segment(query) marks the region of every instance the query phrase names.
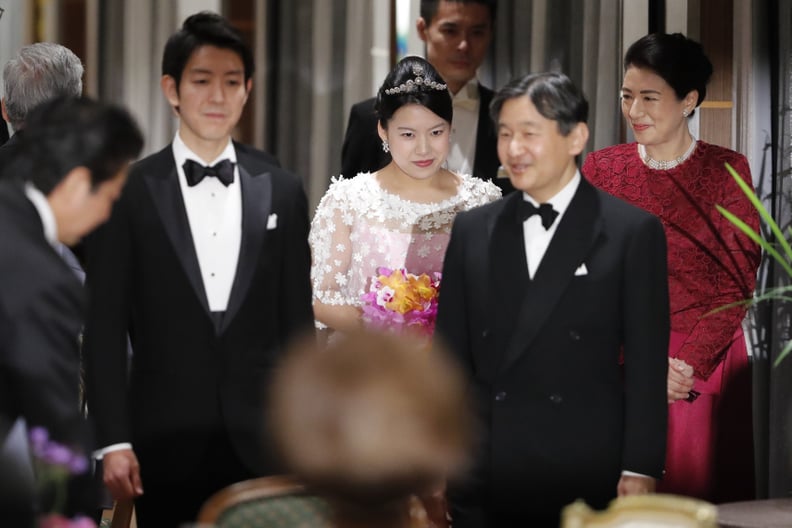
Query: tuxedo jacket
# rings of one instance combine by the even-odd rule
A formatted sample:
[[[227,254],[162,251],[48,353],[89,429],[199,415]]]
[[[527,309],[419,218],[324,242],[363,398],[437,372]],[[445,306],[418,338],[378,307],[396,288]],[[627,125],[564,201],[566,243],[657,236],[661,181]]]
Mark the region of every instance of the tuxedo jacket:
[[[0,145],[4,144],[9,138],[9,133],[7,124],[0,115]]]
[[[655,217],[600,191],[583,179],[562,219],[532,280],[528,275],[521,219],[517,219],[516,206],[523,197],[518,191],[501,200],[456,216],[444,264],[437,330],[470,375],[484,434],[472,479],[452,496],[456,526],[484,526],[471,521],[479,507],[491,518],[528,518],[532,515],[557,515],[561,506],[581,497],[596,507],[604,507],[615,494],[622,469],[660,478],[664,464],[667,410],[666,387],[669,322],[665,242],[662,226]]]
[[[382,142],[377,132],[377,118],[375,110],[376,98],[370,98],[354,105],[351,109],[347,128],[342,149],[342,176],[350,178],[361,172],[373,172],[382,168],[391,161],[391,156],[382,150]],[[491,180],[502,189],[504,194],[514,189],[507,178],[497,178],[498,168],[500,164],[497,154],[497,137],[493,122],[489,112],[489,106],[494,94],[492,90],[479,84],[479,93],[480,103],[475,145],[474,165],[472,175],[483,180]]]
[[[83,288],[76,276],[45,238],[40,216],[25,194],[21,183],[7,181],[0,183],[0,447],[4,442],[16,418],[24,418],[28,428],[45,427],[53,440],[89,454],[90,445],[88,427],[79,409],[80,362],[79,339],[83,321],[85,304]],[[14,478],[20,460],[4,460],[0,453],[0,510],[7,511],[4,501],[18,492],[23,480]],[[69,492],[70,508],[88,512],[92,506],[91,487],[84,482]]]
[[[272,473],[274,463],[264,443],[264,395],[269,375],[290,340],[299,332],[312,330],[313,316],[311,301],[307,203],[300,180],[275,166],[273,157],[235,143],[242,195],[242,233],[238,263],[228,305],[220,325],[211,317],[177,175],[171,146],[136,163],[109,221],[88,243],[87,283],[91,297],[85,340],[89,408],[96,420],[98,445],[104,446],[131,441],[149,480],[200,462],[213,435],[225,432],[241,461],[254,474]],[[127,331],[132,345],[131,368],[127,371]]]
[[[0,142],[0,181],[20,176],[21,175],[15,175],[7,171],[6,168],[10,166],[15,157],[20,150],[21,132],[17,132],[9,139],[5,142]]]

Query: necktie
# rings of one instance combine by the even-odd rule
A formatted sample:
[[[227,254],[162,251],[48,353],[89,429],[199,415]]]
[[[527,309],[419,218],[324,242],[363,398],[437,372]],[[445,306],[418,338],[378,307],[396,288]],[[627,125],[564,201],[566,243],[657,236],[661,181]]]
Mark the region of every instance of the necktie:
[[[206,176],[215,176],[226,187],[234,181],[234,163],[227,159],[222,160],[213,166],[205,166],[193,160],[187,159],[183,166],[187,182],[190,187],[197,185]]]
[[[548,230],[559,213],[548,203],[544,203],[537,207],[527,200],[521,200],[517,208],[517,214],[518,220],[522,223],[533,215],[539,215],[541,218],[543,227]]]

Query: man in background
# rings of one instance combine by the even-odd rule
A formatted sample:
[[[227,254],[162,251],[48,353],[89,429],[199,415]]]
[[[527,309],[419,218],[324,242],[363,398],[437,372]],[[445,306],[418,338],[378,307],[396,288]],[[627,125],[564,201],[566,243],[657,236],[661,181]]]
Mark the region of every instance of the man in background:
[[[9,122],[14,133],[7,142],[0,141],[0,178],[16,176],[5,169],[17,151],[26,123],[28,113],[42,103],[60,96],[80,97],[82,90],[83,66],[79,58],[69,49],[59,44],[47,42],[41,42],[22,47],[15,57],[8,61],[3,69],[4,90],[0,104],[3,119]],[[4,121],[0,125],[0,134],[7,130]]]
[[[418,35],[426,43],[426,58],[437,70],[444,79],[453,98],[454,108],[451,136],[451,148],[447,163],[449,170],[493,181],[506,193],[514,189],[507,178],[498,178],[498,161],[494,126],[489,114],[489,105],[494,92],[477,81],[477,71],[485,57],[492,38],[497,0],[421,0],[420,15],[416,24]],[[352,177],[361,172],[374,172],[390,162],[390,155],[384,151],[377,130],[377,117],[374,110],[375,99],[371,98],[356,104],[352,107],[342,150],[342,176]]]
[[[142,145],[142,136],[129,114],[120,108],[85,99],[57,98],[28,113],[24,138],[19,139],[17,155],[9,168],[19,177],[0,182],[0,448],[6,442],[12,423],[23,417],[29,430],[44,428],[53,440],[87,456],[90,448],[89,434],[79,405],[79,338],[84,318],[85,298],[79,280],[57,253],[56,245],[73,244],[109,217],[111,208],[125,182],[128,165],[138,155]],[[30,526],[33,514],[33,490],[23,488],[26,481],[25,467],[19,465],[18,452],[2,451],[0,458],[0,505],[4,526]],[[73,480],[67,494],[66,514],[92,513],[96,506],[90,475],[86,473]]]

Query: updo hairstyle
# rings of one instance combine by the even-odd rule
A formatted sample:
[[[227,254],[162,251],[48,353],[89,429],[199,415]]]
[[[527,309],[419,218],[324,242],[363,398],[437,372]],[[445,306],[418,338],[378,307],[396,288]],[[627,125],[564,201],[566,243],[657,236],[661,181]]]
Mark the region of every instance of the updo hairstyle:
[[[625,72],[630,66],[634,67],[651,70],[665,80],[675,92],[678,99],[682,100],[690,91],[697,90],[698,94],[697,107],[702,103],[706,95],[706,86],[710,79],[713,71],[712,64],[705,54],[701,44],[679,33],[670,34],[658,33],[653,33],[643,37],[631,45],[625,54],[624,63]],[[690,112],[689,117],[694,116],[694,110]]]
[[[380,125],[387,130],[387,124],[398,109],[407,104],[417,104],[425,107],[446,121],[450,124],[453,116],[452,100],[443,79],[431,64],[423,58],[415,56],[408,56],[399,61],[386,77],[377,94],[375,108]]]

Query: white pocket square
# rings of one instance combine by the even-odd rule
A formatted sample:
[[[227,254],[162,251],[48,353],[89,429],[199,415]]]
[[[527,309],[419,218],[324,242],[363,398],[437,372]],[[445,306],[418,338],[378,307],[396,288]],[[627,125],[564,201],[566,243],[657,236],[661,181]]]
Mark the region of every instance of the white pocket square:
[[[584,276],[588,274],[588,272],[585,263],[583,263],[575,270],[574,275],[575,276]]]
[[[267,226],[267,230],[272,230],[276,228],[277,226],[277,213],[273,213],[268,216]]]

